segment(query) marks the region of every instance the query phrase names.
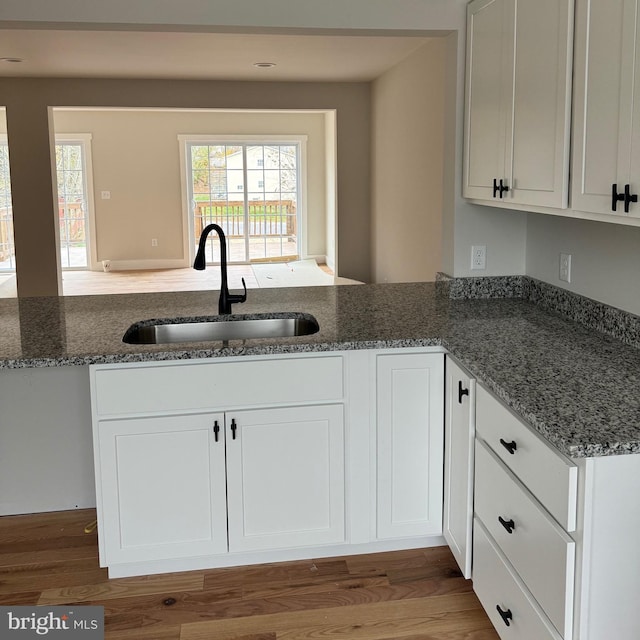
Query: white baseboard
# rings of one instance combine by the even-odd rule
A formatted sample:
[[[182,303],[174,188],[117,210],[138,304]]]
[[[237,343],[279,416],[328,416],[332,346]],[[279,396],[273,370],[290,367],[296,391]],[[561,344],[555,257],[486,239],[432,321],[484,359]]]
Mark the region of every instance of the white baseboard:
[[[319,254],[317,255],[309,254],[302,257],[301,255],[301,259],[313,259],[315,260],[317,264],[326,264],[326,256]]]
[[[152,260],[109,260],[111,271],[166,269],[188,268],[191,265],[183,259],[154,259]],[[98,270],[103,270],[102,266],[102,262],[98,262]]]

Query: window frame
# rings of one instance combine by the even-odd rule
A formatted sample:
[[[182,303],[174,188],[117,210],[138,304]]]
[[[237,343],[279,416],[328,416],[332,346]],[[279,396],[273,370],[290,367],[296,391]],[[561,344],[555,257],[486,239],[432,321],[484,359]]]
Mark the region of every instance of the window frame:
[[[253,144],[262,146],[275,145],[288,145],[297,144],[299,149],[297,184],[298,189],[297,194],[298,199],[296,212],[298,235],[298,254],[301,260],[306,258],[307,212],[307,144],[308,136],[304,134],[279,134],[275,135],[265,134],[244,135],[236,134],[178,134],[183,215],[183,247],[184,255],[188,257],[188,265],[193,264],[195,257],[195,246],[196,242],[193,216],[189,206],[189,173],[187,145],[200,143],[205,144],[224,144],[231,145],[235,143],[249,146]]]

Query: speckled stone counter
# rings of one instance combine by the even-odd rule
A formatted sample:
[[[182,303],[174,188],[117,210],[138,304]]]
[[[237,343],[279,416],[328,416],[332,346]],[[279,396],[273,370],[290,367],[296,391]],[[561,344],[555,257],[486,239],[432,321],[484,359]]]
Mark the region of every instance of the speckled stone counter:
[[[41,367],[316,351],[422,346],[441,346],[451,352],[459,362],[567,456],[580,457],[640,453],[640,350],[615,338],[587,328],[524,299],[451,299],[432,283],[250,290],[248,303],[235,308],[244,314],[296,311],[314,314],[321,330],[311,336],[230,342],[224,349],[220,343],[160,345],[126,345],[121,339],[126,329],[136,321],[153,318],[202,316],[216,313],[216,293],[200,292],[0,300],[0,368]]]

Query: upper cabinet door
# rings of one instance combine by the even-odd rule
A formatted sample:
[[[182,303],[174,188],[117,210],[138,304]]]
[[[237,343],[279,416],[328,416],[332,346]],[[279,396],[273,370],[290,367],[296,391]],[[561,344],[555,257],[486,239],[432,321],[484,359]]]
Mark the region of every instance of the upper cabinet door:
[[[494,180],[505,179],[505,153],[507,131],[510,118],[512,59],[513,21],[508,9],[512,6],[511,0],[477,0],[467,6],[467,48],[464,185],[464,197],[492,200]]]
[[[464,189],[465,197],[496,203],[566,208],[568,204],[568,185],[573,4],[570,0],[476,0],[468,6]]]
[[[568,207],[571,87],[572,62],[573,2],[568,0],[515,0],[515,30],[513,50],[513,97],[512,148],[506,150],[506,173],[510,190],[502,196],[508,202],[530,205],[563,208]]]
[[[572,205],[575,210],[626,216],[624,199],[613,201],[614,186],[623,199],[626,185],[630,194],[640,187],[638,171],[640,165],[637,146],[639,124],[634,125],[634,115],[637,123],[638,100],[634,94],[638,64],[636,38],[638,0],[578,0],[576,14],[575,102],[574,111],[574,152],[572,172]],[[640,209],[639,205],[628,202],[629,214],[637,214]]]

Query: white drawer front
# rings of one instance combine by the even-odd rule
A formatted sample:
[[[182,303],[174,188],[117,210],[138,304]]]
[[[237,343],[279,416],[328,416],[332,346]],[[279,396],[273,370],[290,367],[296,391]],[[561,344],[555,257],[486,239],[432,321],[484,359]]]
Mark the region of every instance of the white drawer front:
[[[554,449],[482,387],[478,386],[476,394],[476,428],[477,432],[510,469],[528,488],[568,532],[574,531],[576,527],[577,487],[577,466]]]
[[[575,556],[575,543],[559,526],[531,497],[518,481],[482,441],[477,441],[475,467],[475,512],[504,554],[560,633],[566,638],[571,637]]]
[[[146,365],[111,369],[96,367],[92,378],[97,414],[102,417],[154,412],[203,410],[255,406],[263,407],[280,404],[342,400],[344,394],[343,375],[343,358],[339,355],[302,358],[214,362]]]
[[[503,558],[477,519],[474,522],[473,566],[473,584],[474,590],[502,640],[562,640],[562,638],[546,618],[536,602],[513,570]],[[496,607],[501,609],[506,620],[502,616]]]

